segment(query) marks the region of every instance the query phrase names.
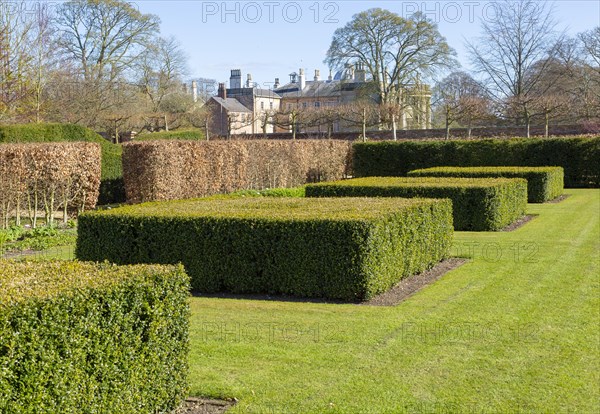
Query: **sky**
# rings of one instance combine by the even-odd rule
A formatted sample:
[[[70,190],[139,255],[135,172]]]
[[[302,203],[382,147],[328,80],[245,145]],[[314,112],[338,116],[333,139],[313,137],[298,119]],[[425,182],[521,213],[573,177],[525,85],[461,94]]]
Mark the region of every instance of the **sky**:
[[[284,84],[289,78],[289,74],[304,68],[309,81],[314,75],[314,70],[319,68],[322,79],[327,77],[329,70],[324,60],[335,30],[349,22],[354,14],[375,7],[385,8],[406,18],[419,9],[438,24],[439,31],[456,51],[458,60],[464,69],[469,70],[469,61],[464,44],[468,40],[475,40],[481,33],[481,21],[493,19],[493,7],[486,1],[314,1],[261,0],[255,1],[139,0],[134,3],[141,12],[156,14],[161,18],[161,34],[166,37],[173,36],[179,41],[188,58],[188,74],[190,78],[202,77],[228,83],[231,69],[241,69],[244,82],[248,73],[252,74],[253,81],[268,89],[277,76]],[[561,0],[548,3],[553,7],[554,16],[558,23],[555,29],[573,35],[600,25],[600,0]]]

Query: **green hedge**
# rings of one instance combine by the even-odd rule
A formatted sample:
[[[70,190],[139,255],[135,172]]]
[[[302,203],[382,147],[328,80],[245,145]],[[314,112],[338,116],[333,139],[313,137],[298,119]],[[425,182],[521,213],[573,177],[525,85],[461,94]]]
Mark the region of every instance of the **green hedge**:
[[[367,299],[390,288],[403,277],[425,270],[447,256],[452,239],[451,206],[449,200],[355,199],[320,199],[258,197],[254,198],[205,199],[149,203],[110,210],[85,213],[79,217],[76,256],[83,260],[107,260],[118,264],[139,263],[183,263],[192,280],[193,289],[203,292],[266,293],[338,299],[351,301]]]
[[[564,180],[564,172],[562,167],[434,167],[432,168],[410,171],[407,176],[422,177],[446,177],[469,178],[491,178],[495,177],[514,178],[523,178],[527,180],[528,192],[528,202],[533,203],[542,203],[554,199],[563,194]]]
[[[185,130],[164,131],[140,134],[135,137],[133,141],[141,141],[164,140],[204,140],[206,139],[204,131],[200,129],[183,129]]]
[[[101,144],[102,154],[102,180],[99,200],[100,204],[108,204],[125,202],[125,195],[122,176],[122,164],[121,159],[122,149],[120,145],[115,145],[103,138],[92,130],[78,125],[45,123],[46,124],[32,124],[0,126],[0,143],[19,143],[77,141],[95,142]]]
[[[305,197],[305,189],[304,185],[299,187],[285,188],[277,188],[261,190],[240,190],[229,194],[226,196],[237,197]]]
[[[527,182],[523,179],[489,178],[474,178],[470,179],[456,178],[412,177],[408,178],[390,177],[368,177],[334,182],[306,185],[306,197],[408,197],[447,198],[452,200],[454,229],[465,231],[494,231],[502,229],[524,215],[527,202]]]
[[[189,317],[189,280],[182,267],[146,266],[119,267],[112,265],[75,262],[20,262],[0,261],[0,413],[152,413],[169,411],[179,405],[186,395]]]
[[[565,187],[600,187],[600,137],[590,138],[579,137],[577,138],[557,138],[503,139],[399,142],[381,142],[357,143],[353,145],[353,167],[355,177],[378,176],[404,176],[410,171],[418,169],[441,166],[459,166],[463,167],[480,166],[561,166],[564,170]]]

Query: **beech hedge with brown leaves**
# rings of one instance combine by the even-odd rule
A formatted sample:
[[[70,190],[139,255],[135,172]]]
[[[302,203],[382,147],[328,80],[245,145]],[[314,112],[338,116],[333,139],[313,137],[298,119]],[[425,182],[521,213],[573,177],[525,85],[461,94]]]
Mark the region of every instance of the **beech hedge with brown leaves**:
[[[65,222],[69,214],[95,208],[98,199],[101,171],[101,149],[99,144],[78,142],[74,143],[12,144],[0,144],[0,215],[2,219],[1,226],[8,227],[10,219],[15,218],[19,225],[22,216],[27,215],[35,228],[38,212],[43,211],[48,224],[53,224],[56,211],[62,210]]]
[[[225,141],[205,142],[183,141],[157,141],[128,143],[123,146],[123,172],[128,203],[192,198],[247,189],[260,189],[298,186],[306,183],[341,179],[349,174],[351,155],[351,143],[344,141],[320,140],[287,141],[254,140],[250,141]]]

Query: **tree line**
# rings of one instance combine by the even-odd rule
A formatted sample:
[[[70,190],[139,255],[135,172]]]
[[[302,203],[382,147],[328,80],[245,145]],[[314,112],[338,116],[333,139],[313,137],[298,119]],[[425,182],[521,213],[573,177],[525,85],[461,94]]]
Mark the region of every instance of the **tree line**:
[[[396,129],[401,116],[411,110],[413,119],[430,115],[417,112],[409,91],[425,83],[433,84],[433,120],[435,126],[446,128],[448,137],[453,126],[471,127],[483,125],[520,125],[528,135],[530,124],[581,123],[598,127],[600,110],[600,26],[571,37],[556,30],[558,24],[548,3],[532,0],[502,0],[494,3],[495,18],[481,24],[482,35],[466,44],[473,70],[457,70],[456,53],[439,31],[437,25],[420,12],[405,18],[385,9],[373,8],[357,14],[346,24],[335,31],[324,61],[332,70],[358,64],[365,69],[367,81],[357,102],[330,107],[308,108],[297,107],[261,112],[263,131],[271,123],[295,132],[299,127],[331,129],[336,121],[365,130],[370,127]],[[149,131],[190,126],[209,129],[208,114],[182,85],[188,73],[186,56],[177,40],[159,36],[160,20],[158,16],[143,13],[122,0],[75,0],[56,4],[17,2],[0,9],[0,123],[55,121],[77,123],[118,136],[121,130]]]
[[[159,36],[160,21],[157,16],[140,12],[128,2],[117,0],[79,0],[61,3],[29,2],[10,2],[7,7],[0,7],[0,123],[55,122],[70,122],[117,134],[122,128],[158,129],[170,124],[176,127],[194,122],[195,106],[191,95],[183,90],[182,83],[187,71],[187,58],[176,39]]]
[[[473,71],[451,69],[460,66],[455,58],[456,54],[439,32],[436,24],[419,12],[406,19],[386,10],[372,9],[355,15],[349,23],[335,31],[325,62],[334,68],[350,62],[361,62],[370,74],[377,102],[400,107],[407,105],[407,95],[402,93],[421,79],[428,79],[435,84],[433,91],[433,120],[435,126],[446,128],[446,136],[450,135],[450,126],[464,126],[470,131],[474,125],[500,125],[523,126],[525,133],[529,137],[531,123],[545,124],[547,134],[549,122],[588,124],[591,128],[600,129],[600,26],[570,37],[556,29],[559,23],[554,17],[552,6],[548,2],[533,0],[501,0],[494,3],[495,18],[481,24],[482,36],[466,43]],[[448,75],[435,82],[444,72]]]

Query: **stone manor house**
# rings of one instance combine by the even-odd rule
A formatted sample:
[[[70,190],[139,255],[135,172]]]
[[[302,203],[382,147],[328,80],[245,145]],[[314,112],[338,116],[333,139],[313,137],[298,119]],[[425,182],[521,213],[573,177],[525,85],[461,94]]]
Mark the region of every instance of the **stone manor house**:
[[[277,77],[271,89],[260,88],[253,82],[251,74],[247,74],[246,82],[242,85],[242,74],[240,69],[232,69],[228,89],[224,83],[219,84],[217,96],[212,97],[207,103],[210,113],[210,134],[225,136],[239,134],[255,134],[279,132],[290,132],[291,128],[276,125],[272,120],[275,113],[289,111],[295,108],[313,108],[317,110],[321,108],[350,104],[364,95],[361,88],[367,81],[365,69],[358,63],[357,65],[346,65],[345,69],[334,74],[330,73],[327,79],[321,79],[319,70],[315,70],[313,80],[307,80],[303,69],[290,74],[288,83],[282,85]],[[428,85],[418,85],[408,90],[408,103],[398,120],[398,129],[426,129],[431,127],[431,93]],[[346,132],[356,130],[356,126],[350,126],[341,121],[335,121],[333,125],[333,132]],[[312,132],[325,130],[318,126],[303,127],[299,124],[297,132]]]

